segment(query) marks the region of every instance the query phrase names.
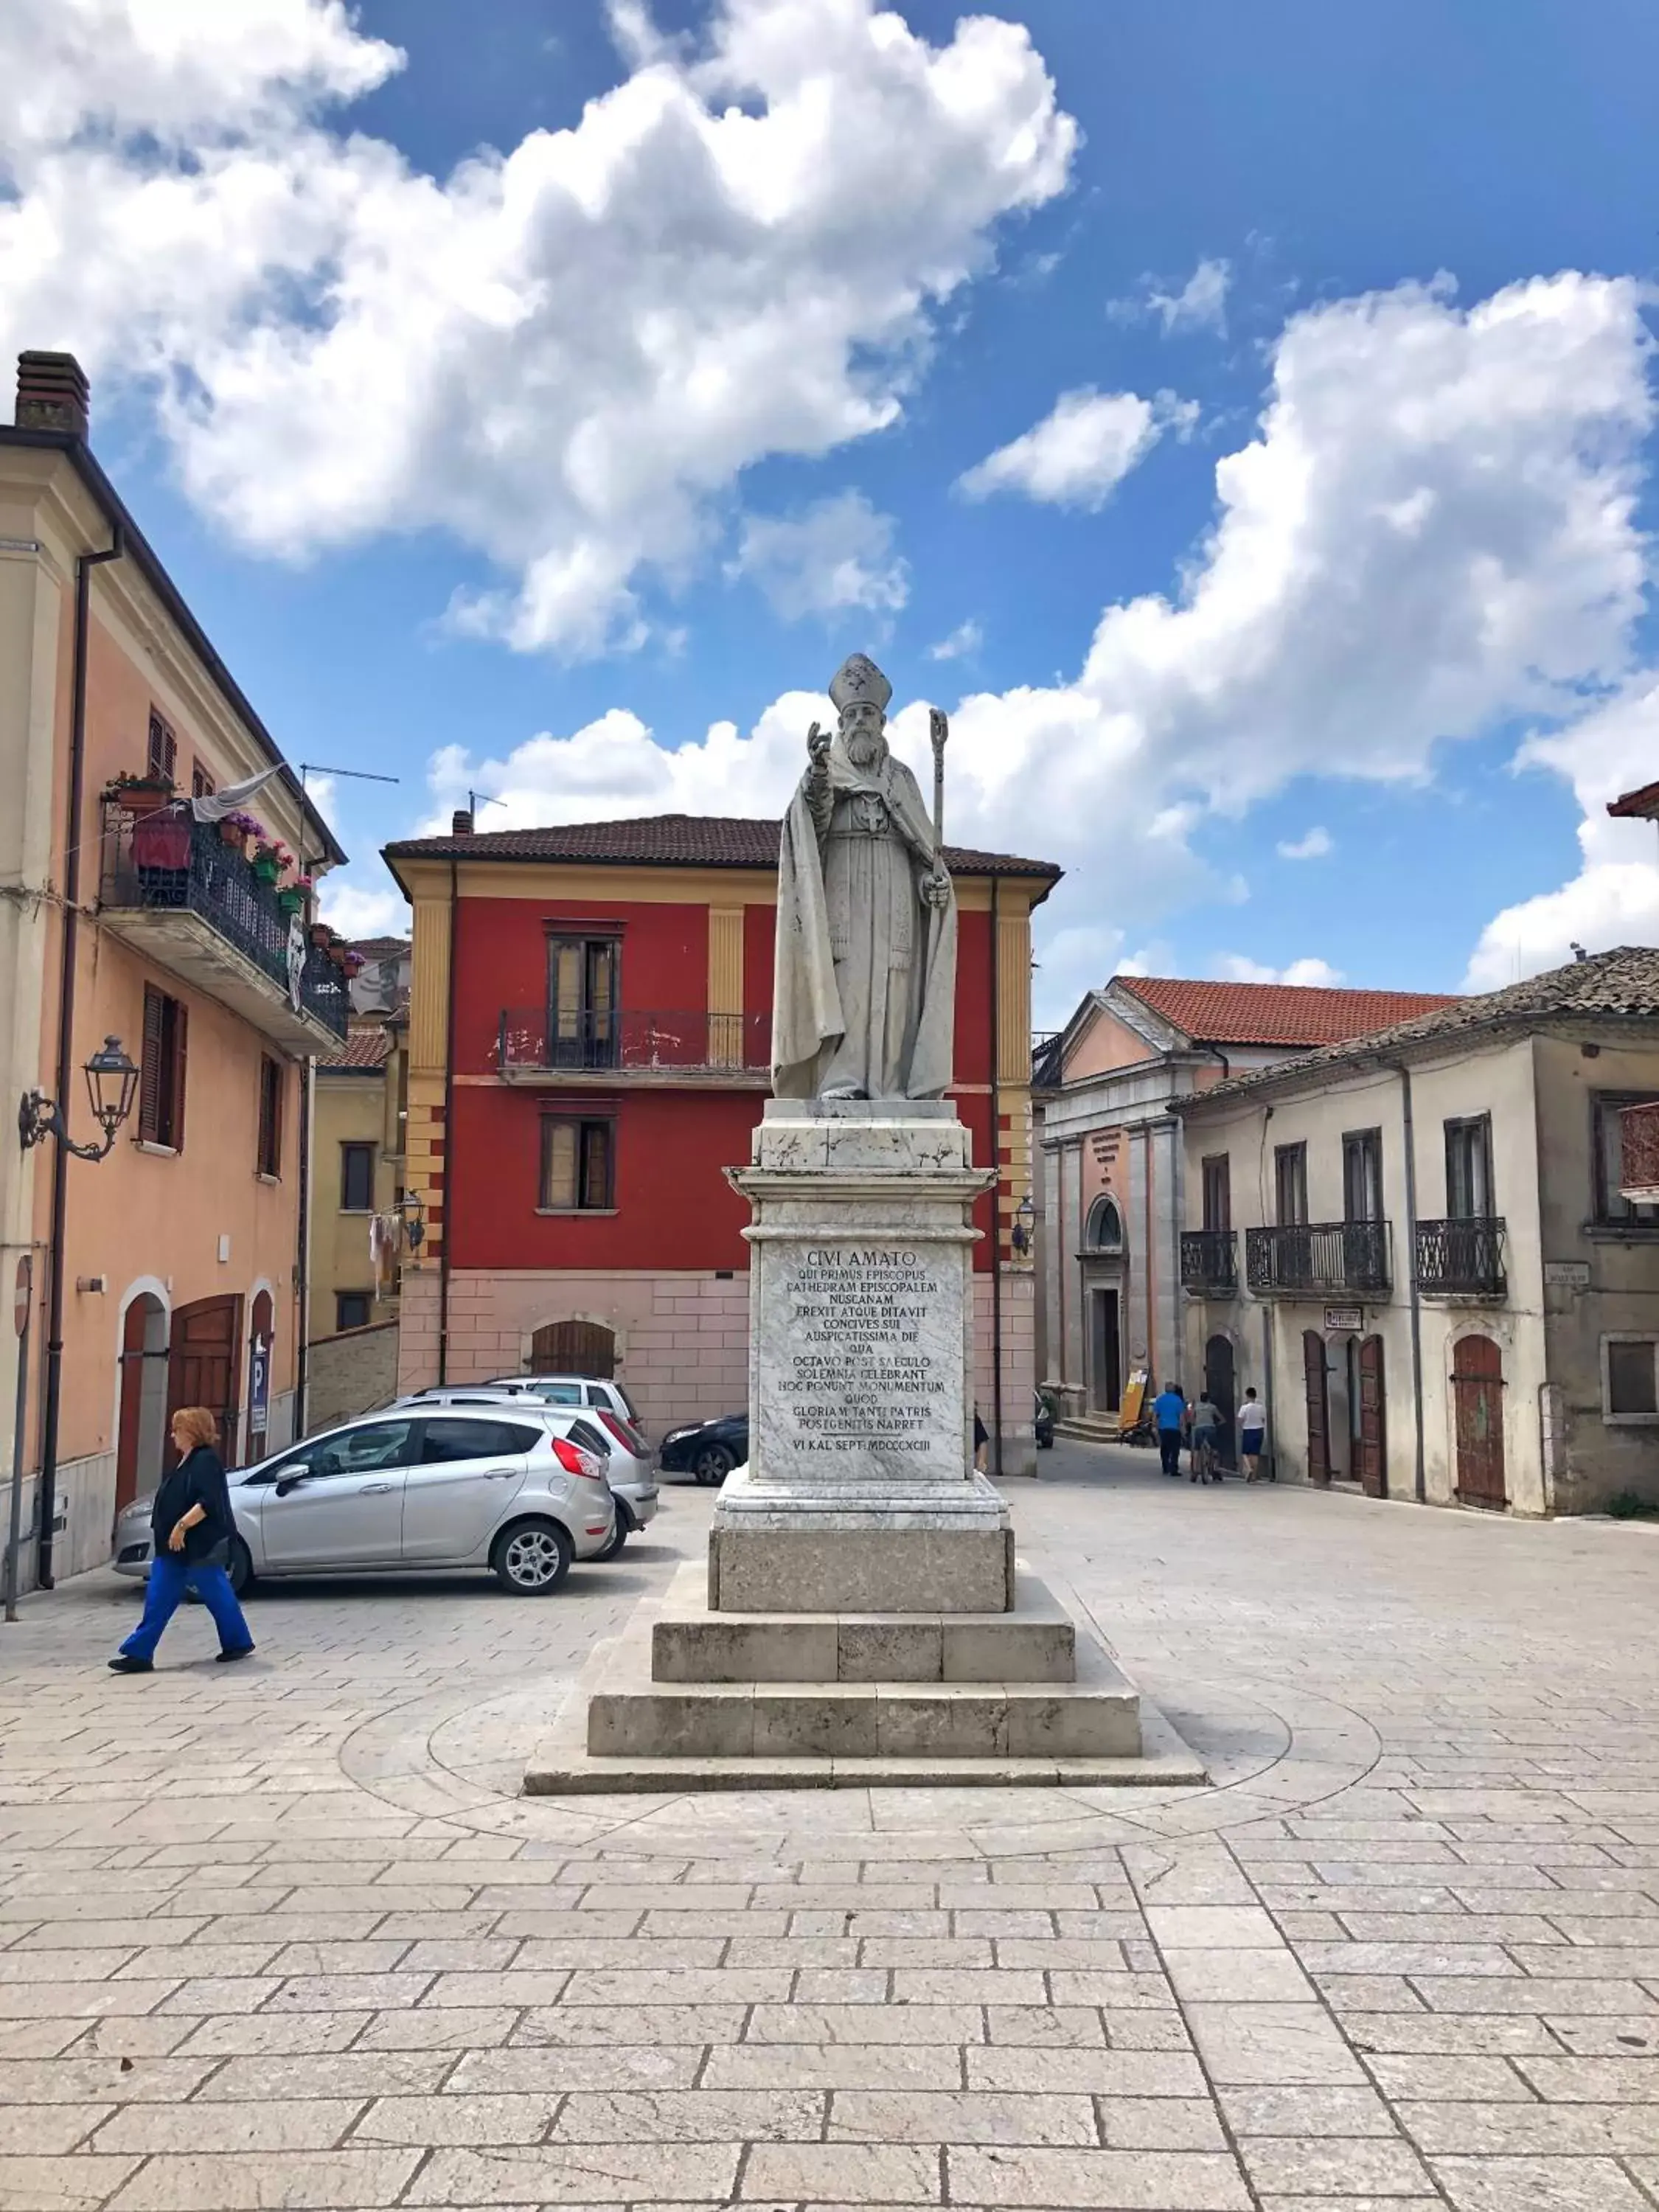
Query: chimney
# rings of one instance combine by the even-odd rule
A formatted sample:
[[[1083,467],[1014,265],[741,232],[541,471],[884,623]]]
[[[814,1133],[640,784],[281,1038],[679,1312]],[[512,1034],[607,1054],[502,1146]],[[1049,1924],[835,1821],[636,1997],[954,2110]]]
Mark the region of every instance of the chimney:
[[[474,829],[474,817],[470,809],[458,809],[453,811],[452,821],[452,835],[457,837],[471,836]]]
[[[19,355],[15,423],[17,428],[66,434],[85,441],[89,430],[89,386],[77,359],[67,353],[27,350]]]

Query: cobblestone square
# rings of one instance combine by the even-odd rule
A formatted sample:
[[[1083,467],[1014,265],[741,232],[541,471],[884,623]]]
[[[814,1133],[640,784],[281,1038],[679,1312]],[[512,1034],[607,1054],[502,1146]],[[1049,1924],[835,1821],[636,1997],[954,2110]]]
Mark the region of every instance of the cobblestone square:
[[[931,1790],[523,1800],[522,1764],[589,1652],[704,1544],[710,1494],[677,1487],[646,1539],[544,1602],[514,1600],[485,1583],[292,1587],[249,1601],[258,1659],[220,1670],[204,1614],[182,1614],[149,1679],[105,1673],[135,1596],[104,1571],[30,1600],[0,1643],[0,2202],[31,2212],[646,2204],[1096,2208],[1097,2212],[1621,2212],[1659,2205],[1659,1680],[1652,1632],[1659,1535],[1606,1522],[1528,1523],[1274,1487],[1205,1489],[1161,1479],[1148,1454],[1062,1445],[1011,1492],[1021,1549],[1206,1757],[1212,1782],[1194,1790]]]

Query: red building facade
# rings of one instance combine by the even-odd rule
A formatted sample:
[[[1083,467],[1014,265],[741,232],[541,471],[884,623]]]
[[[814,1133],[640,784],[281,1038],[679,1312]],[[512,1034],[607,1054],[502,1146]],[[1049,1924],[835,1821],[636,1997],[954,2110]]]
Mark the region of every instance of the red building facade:
[[[744,1406],[748,1376],[747,1211],[723,1173],[747,1159],[768,1091],[778,823],[671,815],[639,821],[477,835],[458,817],[456,835],[393,844],[386,854],[414,914],[406,1181],[426,1210],[423,1261],[404,1279],[400,1377],[404,1386],[479,1378],[531,1364],[615,1364],[652,1430]],[[1047,863],[950,849],[960,910],[954,1101],[981,1163],[1000,1162],[997,1236],[990,1193],[981,1204],[976,1289],[980,1405],[990,1426],[1000,1347],[1004,1471],[1029,1463],[1033,1363],[1032,1278],[1019,1216],[1030,1162],[1029,981],[1030,915],[1060,873]]]

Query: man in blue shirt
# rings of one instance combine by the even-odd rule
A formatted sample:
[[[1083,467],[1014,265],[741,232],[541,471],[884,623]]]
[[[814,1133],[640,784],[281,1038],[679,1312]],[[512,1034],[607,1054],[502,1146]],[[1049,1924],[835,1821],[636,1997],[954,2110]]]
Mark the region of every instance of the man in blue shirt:
[[[1162,1468],[1164,1474],[1179,1477],[1183,1426],[1187,1411],[1185,1398],[1177,1384],[1168,1384],[1154,1401],[1153,1412],[1158,1431]]]

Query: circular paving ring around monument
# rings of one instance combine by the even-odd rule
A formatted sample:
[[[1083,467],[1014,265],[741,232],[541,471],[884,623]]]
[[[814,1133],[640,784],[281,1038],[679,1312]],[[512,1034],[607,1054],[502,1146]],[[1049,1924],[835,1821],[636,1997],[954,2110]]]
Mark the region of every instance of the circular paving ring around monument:
[[[406,1811],[471,1830],[581,1852],[596,1849],[676,1857],[722,1857],[734,1846],[775,1858],[1020,1856],[1218,1832],[1303,1810],[1360,1782],[1381,1754],[1375,1730],[1352,1710],[1301,1687],[1240,1678],[1160,1682],[1156,1669],[1141,1669],[1142,1687],[1203,1758],[1212,1780],[1188,1788],[1023,1787],[819,1790],[526,1798],[517,1793],[526,1761],[569,1686],[566,1680],[524,1681],[481,1703],[447,1692],[402,1705],[363,1724],[340,1747],[342,1771],[371,1794]]]

